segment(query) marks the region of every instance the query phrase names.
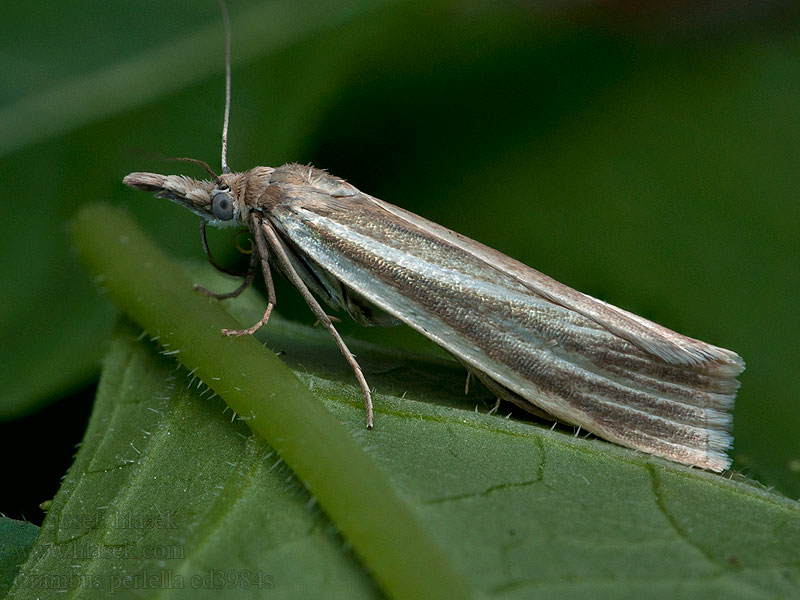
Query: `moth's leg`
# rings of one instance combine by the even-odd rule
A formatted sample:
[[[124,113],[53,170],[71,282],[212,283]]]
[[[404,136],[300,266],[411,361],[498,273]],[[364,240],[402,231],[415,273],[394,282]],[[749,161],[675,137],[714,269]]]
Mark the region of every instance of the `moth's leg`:
[[[471,366],[454,356],[467,370],[475,379],[483,384],[493,394],[497,400],[494,407],[488,412],[493,415],[499,408],[501,401],[505,401],[510,402],[539,417],[541,417],[549,421],[559,421],[556,417],[535,405],[515,392],[490,378],[486,373]]]
[[[332,322],[341,323],[341,319],[337,317],[332,315],[328,315],[328,317]],[[318,327],[321,323],[318,319],[317,321],[316,320],[312,325],[312,327]]]
[[[194,284],[194,290],[199,291],[206,295],[219,300],[238,297],[246,289],[251,285],[254,279],[256,270],[256,264],[258,260],[257,254],[254,251],[251,255],[246,274],[240,286],[234,291],[226,293],[216,293],[198,284]]]
[[[268,293],[268,305],[261,319],[255,324],[249,328],[238,330],[222,329],[222,336],[235,336],[252,335],[267,323],[274,307],[276,303],[276,296],[272,277],[268,262],[269,256],[269,247],[262,233],[263,225],[259,220],[256,220],[256,224],[253,228],[257,252],[262,264],[262,270]],[[257,256],[254,251],[252,256]]]
[[[240,275],[231,271],[217,263],[211,253],[206,234],[206,220],[201,217],[199,221],[199,228],[204,251],[207,256],[210,263],[214,268],[223,273],[226,274],[239,277]]]
[[[194,289],[208,296],[219,300],[238,297],[253,282],[257,257],[251,252],[251,256],[246,274],[243,281],[239,287],[232,292],[226,293],[216,293],[198,284],[194,284]],[[211,265],[220,272],[237,277],[242,276],[219,265],[214,259],[209,247],[206,232],[206,220],[200,217],[199,227],[203,248]]]
[[[266,237],[282,267],[284,272],[301,294],[316,318],[331,334],[343,355],[352,368],[362,390],[365,399],[366,417],[367,428],[371,429],[373,425],[373,412],[371,394],[365,378],[359,365],[334,326],[331,320],[308,289],[292,266],[285,249],[277,235],[268,221],[263,221],[261,226],[257,231]],[[258,233],[255,239],[259,240]]]

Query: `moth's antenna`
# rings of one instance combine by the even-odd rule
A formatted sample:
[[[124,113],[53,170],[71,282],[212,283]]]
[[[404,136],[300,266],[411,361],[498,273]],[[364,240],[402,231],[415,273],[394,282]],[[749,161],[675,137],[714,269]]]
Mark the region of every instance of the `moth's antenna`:
[[[203,161],[199,159],[192,158],[186,157],[170,157],[163,160],[172,161],[176,161],[185,162],[198,165],[205,169],[213,178],[218,185],[225,185],[218,175],[214,172],[208,164]]]
[[[226,70],[225,89],[225,105],[222,137],[221,160],[222,174],[232,173],[227,163],[228,128],[229,124],[231,93],[231,26],[227,6],[225,0],[219,0],[219,4],[223,20],[225,32],[225,66]]]

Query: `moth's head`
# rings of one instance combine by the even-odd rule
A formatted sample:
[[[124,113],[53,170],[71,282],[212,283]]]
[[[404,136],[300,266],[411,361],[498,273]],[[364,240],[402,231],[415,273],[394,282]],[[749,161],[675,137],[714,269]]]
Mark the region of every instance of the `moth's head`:
[[[245,200],[242,196],[242,186],[238,184],[243,174],[232,173],[216,176],[214,180],[198,180],[181,175],[165,175],[143,172],[135,172],[124,177],[123,183],[134,188],[155,193],[156,197],[168,199],[187,208],[204,219],[210,224],[221,228],[242,225],[246,215]]]

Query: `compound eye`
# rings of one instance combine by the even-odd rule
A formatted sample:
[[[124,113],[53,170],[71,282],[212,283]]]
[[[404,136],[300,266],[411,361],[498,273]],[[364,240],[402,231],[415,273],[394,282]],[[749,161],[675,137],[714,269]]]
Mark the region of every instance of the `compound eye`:
[[[220,221],[228,221],[233,218],[234,210],[233,199],[228,193],[221,191],[217,191],[212,197],[212,201],[211,205],[213,216]]]

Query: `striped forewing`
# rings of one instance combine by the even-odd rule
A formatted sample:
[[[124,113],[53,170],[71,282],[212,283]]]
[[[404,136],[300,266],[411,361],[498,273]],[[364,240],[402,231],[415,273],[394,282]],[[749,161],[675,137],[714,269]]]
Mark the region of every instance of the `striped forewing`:
[[[730,445],[731,409],[743,363],[735,353],[689,338],[576,291],[496,251],[409,212],[359,192],[346,198],[304,191],[301,197],[286,189],[283,201],[272,207],[267,216],[287,242],[287,247],[393,316],[427,336],[476,371],[562,421],[578,425],[606,439],[675,460],[719,471],[730,465],[725,451]]]

